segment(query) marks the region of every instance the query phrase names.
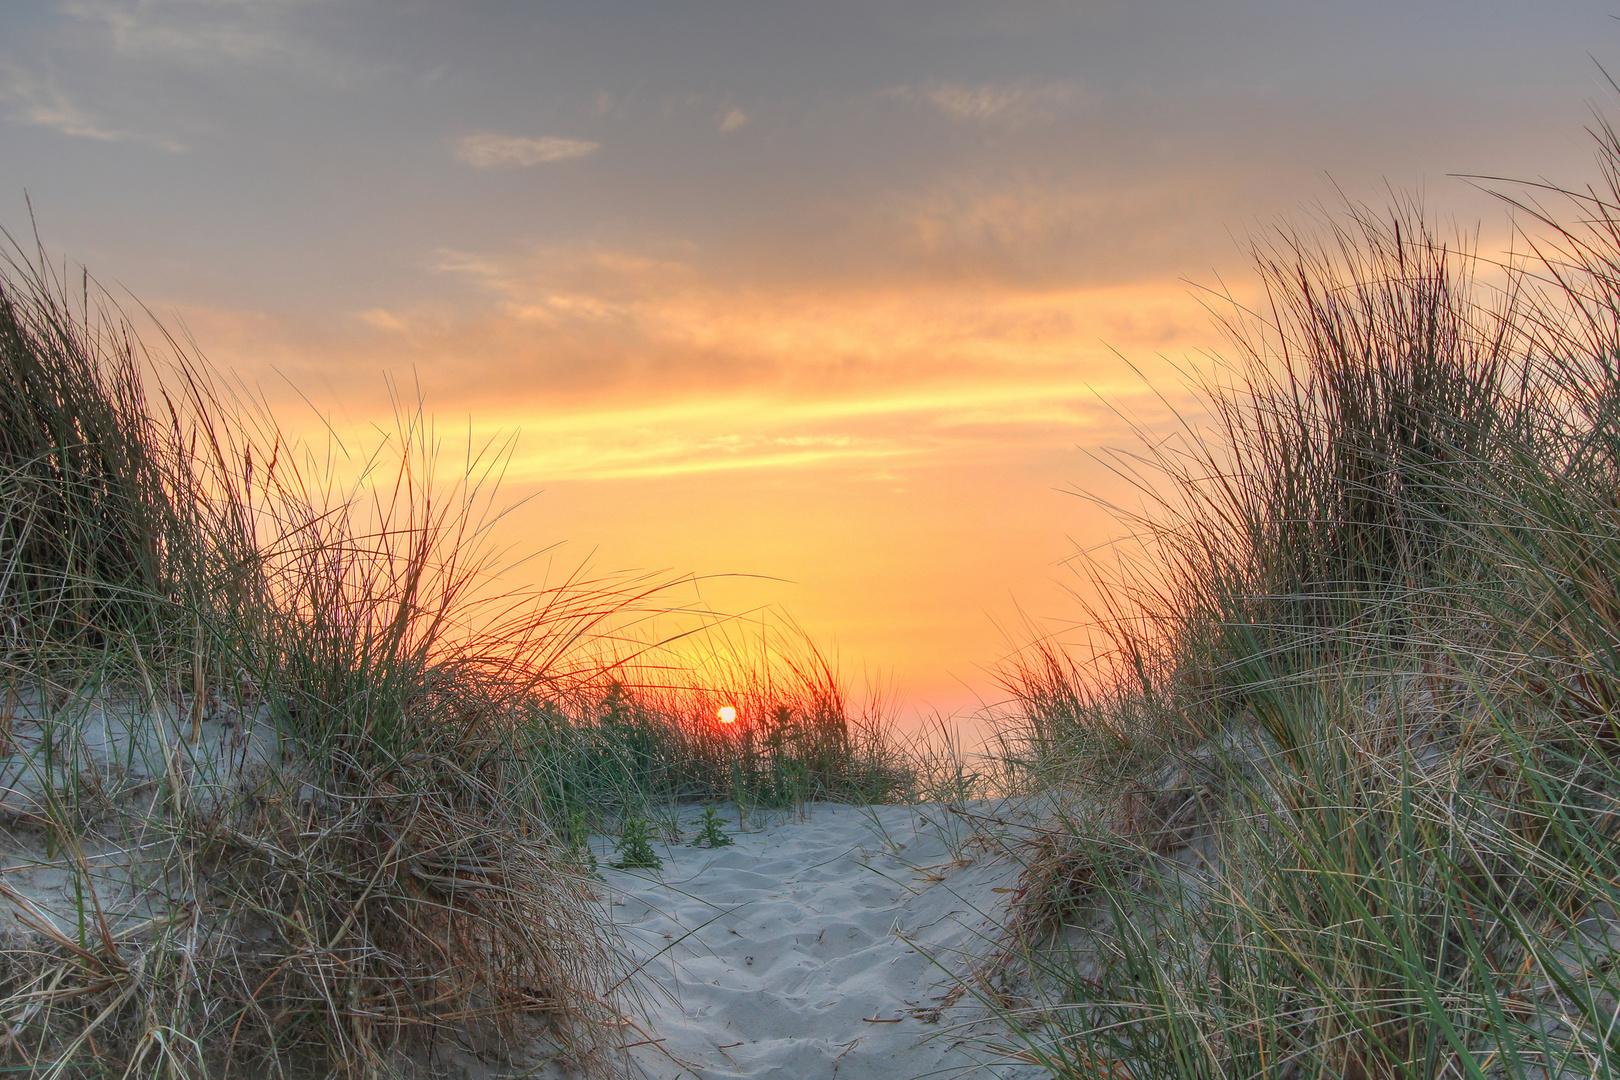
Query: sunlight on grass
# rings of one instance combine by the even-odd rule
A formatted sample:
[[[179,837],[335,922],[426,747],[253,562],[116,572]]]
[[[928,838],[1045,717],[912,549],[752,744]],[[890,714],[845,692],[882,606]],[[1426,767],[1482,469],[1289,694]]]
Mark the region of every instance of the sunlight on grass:
[[[157,326],[166,354],[146,349],[126,315],[85,276],[71,291],[43,257],[15,251],[0,276],[0,690],[4,703],[0,819],[9,859],[46,874],[0,882],[0,910],[18,928],[0,946],[0,1069],[42,1075],[212,1075],[216,1063],[282,1075],[379,1076],[440,1065],[446,1047],[539,1048],[591,1077],[620,1073],[622,1029],[635,1005],[613,927],[591,884],[582,831],[645,828],[688,797],[787,807],[808,799],[912,799],[918,775],[878,714],[851,713],[843,680],[806,640],[752,640],[692,597],[691,578],[561,569],[535,588],[503,589],[504,573],[521,558],[491,545],[509,441],[462,447],[460,471],[441,467],[445,446],[421,402],[395,393],[395,425],[367,445],[301,445]],[[717,733],[723,711],[770,718]],[[707,669],[695,669],[672,645],[696,649]]]
[[[1091,563],[1104,605],[1088,614],[1093,648],[1081,657],[1038,641],[1006,671],[1023,713],[1005,747],[1054,809],[1020,846],[1026,864],[1005,934],[973,989],[1012,1024],[1000,1050],[1055,1077],[1340,1077],[1373,1080],[1613,1077],[1620,1073],[1615,1003],[1620,1002],[1620,760],[1614,728],[1620,696],[1620,364],[1620,218],[1620,137],[1604,122],[1595,128],[1605,183],[1597,189],[1509,188],[1531,257],[1492,266],[1466,233],[1442,234],[1413,199],[1380,210],[1352,204],[1303,228],[1277,228],[1253,250],[1268,304],[1224,309],[1232,356],[1198,383],[1211,423],[1152,433],[1110,461],[1137,485],[1147,509],[1123,516],[1157,575]]]

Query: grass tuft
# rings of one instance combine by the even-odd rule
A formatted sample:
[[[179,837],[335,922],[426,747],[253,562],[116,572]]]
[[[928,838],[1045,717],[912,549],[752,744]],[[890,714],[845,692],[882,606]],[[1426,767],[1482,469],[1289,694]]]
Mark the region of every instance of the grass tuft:
[[[1153,572],[1130,566],[1095,616],[1096,648],[1080,659],[1045,641],[1006,673],[1024,713],[1014,749],[1028,785],[1059,795],[1057,813],[1025,844],[1026,873],[987,996],[1021,1025],[1005,1052],[1060,1077],[1338,1077],[1360,1079],[1616,1076],[1620,1071],[1620,846],[1620,647],[1620,505],[1616,483],[1620,337],[1620,139],[1599,125],[1604,191],[1564,192],[1578,225],[1519,193],[1512,197],[1533,222],[1526,261],[1487,266],[1466,237],[1444,241],[1415,203],[1398,200],[1386,213],[1353,206],[1311,231],[1282,231],[1254,251],[1267,306],[1224,313],[1235,362],[1197,385],[1211,421],[1114,463],[1158,501],[1132,520]]]
[[[5,699],[0,900],[0,1067],[45,1075],[431,1075],[459,1043],[498,1057],[545,1044],[592,1076],[616,1072],[618,958],[600,906],[558,853],[518,718],[541,693],[594,676],[595,667],[570,647],[647,591],[577,579],[532,595],[489,594],[488,493],[499,472],[499,447],[474,457],[469,477],[445,490],[435,483],[432,431],[419,411],[401,410],[399,434],[343,489],[176,344],[165,361],[146,354],[129,320],[85,278],[77,295],[19,251],[0,280],[0,684]]]
[[[149,354],[126,315],[84,275],[77,291],[17,249],[0,274],[0,1070],[49,1076],[440,1076],[468,1051],[499,1072],[560,1062],[589,1077],[623,1073],[627,966],[594,887],[590,833],[616,827],[620,866],[657,870],[651,836],[681,800],[729,798],[745,808],[911,796],[915,777],[879,714],[855,711],[832,665],[805,642],[763,641],[757,661],[743,648],[719,670],[654,660],[638,622],[692,613],[669,609],[675,579],[571,576],[520,591],[501,584],[495,497],[509,443],[469,447],[464,473],[446,480],[438,466],[439,440],[421,402],[395,395],[395,431],[365,455],[290,441],[263,406],[229,388],[173,336]]]

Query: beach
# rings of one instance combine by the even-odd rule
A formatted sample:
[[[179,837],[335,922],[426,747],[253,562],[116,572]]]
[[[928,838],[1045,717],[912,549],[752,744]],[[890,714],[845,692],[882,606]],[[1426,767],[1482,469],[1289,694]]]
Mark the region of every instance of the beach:
[[[735,807],[726,807],[726,829],[735,842],[715,849],[690,846],[702,809],[685,810],[679,817],[682,841],[654,845],[665,864],[660,872],[607,869],[609,847],[599,844],[604,880],[603,898],[638,967],[637,995],[645,1012],[644,1034],[626,1039],[637,1064],[649,1077],[863,1079],[967,1076],[1019,1080],[1040,1074],[1030,1066],[997,1064],[989,1047],[1011,1038],[985,1021],[973,992],[961,993],[953,974],[968,974],[974,960],[991,950],[1018,865],[975,842],[964,819],[936,805],[861,807],[821,803],[739,824]]]

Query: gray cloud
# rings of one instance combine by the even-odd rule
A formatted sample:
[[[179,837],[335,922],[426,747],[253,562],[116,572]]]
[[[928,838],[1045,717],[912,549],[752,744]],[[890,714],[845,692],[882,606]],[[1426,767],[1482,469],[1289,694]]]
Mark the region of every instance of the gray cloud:
[[[310,51],[310,46],[293,35],[285,24],[288,15],[324,0],[67,0],[59,10],[77,21],[101,27],[107,32],[114,49],[121,53],[216,63],[222,60],[259,62],[303,56]]]
[[[931,105],[944,115],[956,120],[986,122],[1015,125],[1050,119],[1061,109],[1083,98],[1080,87],[1071,82],[1027,83],[967,83],[947,81],[935,81],[920,85],[891,87],[882,92],[882,96]]]
[[[464,137],[457,142],[454,155],[465,163],[484,170],[504,166],[532,166],[538,164],[578,159],[589,156],[600,148],[600,143],[579,139],[556,137],[521,137],[485,132]]]
[[[60,88],[52,78],[0,59],[0,103],[11,121],[47,128],[66,135],[109,142],[132,141],[154,144],[172,151],[182,150],[184,146],[172,140],[120,127],[101,118]]]

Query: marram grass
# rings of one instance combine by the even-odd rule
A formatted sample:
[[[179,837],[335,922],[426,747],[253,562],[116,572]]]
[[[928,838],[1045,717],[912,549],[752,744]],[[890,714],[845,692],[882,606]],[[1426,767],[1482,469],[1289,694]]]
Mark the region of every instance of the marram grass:
[[[633,683],[639,657],[611,632],[659,607],[668,581],[571,578],[526,592],[502,591],[490,541],[503,447],[474,448],[465,475],[447,485],[436,477],[436,435],[420,406],[401,402],[396,435],[368,458],[346,464],[353,483],[281,434],[265,410],[233,394],[174,338],[149,355],[124,315],[85,279],[74,290],[19,252],[0,279],[0,801],[0,1070],[50,1077],[432,1077],[457,1046],[475,1046],[497,1067],[524,1071],[556,1059],[597,1077],[621,1073],[637,1007],[578,842],[582,829],[647,821],[682,798],[727,798],[776,806],[813,798],[910,797],[916,780],[880,725],[853,715],[832,668],[816,658],[706,688],[676,677]],[[743,718],[723,731],[705,719],[722,696]]]
[[[1065,1078],[1266,1077],[1367,1079],[1610,1077],[1620,1074],[1620,377],[1620,141],[1604,126],[1598,140],[1606,188],[1566,195],[1574,219],[1521,199],[1527,259],[1505,266],[1485,263],[1466,237],[1446,240],[1409,201],[1382,212],[1354,206],[1312,231],[1283,231],[1254,253],[1268,305],[1231,314],[1233,362],[1200,385],[1211,422],[1118,462],[1159,507],[1132,519],[1154,572],[1109,579],[1085,663],[1046,643],[1008,674],[1025,719],[1009,744],[1032,787],[1063,792],[1063,809],[1030,839],[1020,901],[980,992],[1016,1022],[1003,1052]]]

